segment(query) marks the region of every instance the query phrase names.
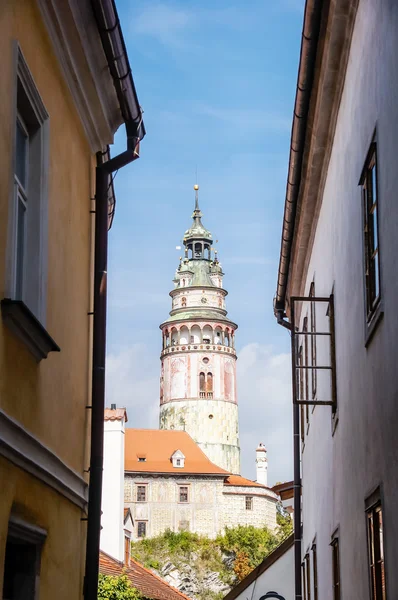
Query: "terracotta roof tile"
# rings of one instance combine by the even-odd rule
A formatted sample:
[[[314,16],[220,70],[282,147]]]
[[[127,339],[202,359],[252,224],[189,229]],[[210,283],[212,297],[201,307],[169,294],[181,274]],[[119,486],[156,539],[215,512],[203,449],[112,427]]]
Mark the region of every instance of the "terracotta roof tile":
[[[107,421],[112,421],[119,420],[117,421],[124,419],[126,423],[128,421],[126,408],[119,408],[113,409],[109,408],[105,408],[104,415],[104,420]]]
[[[142,595],[151,600],[189,600],[189,598],[171,586],[156,575],[133,559],[130,562],[130,566],[127,566],[102,551],[100,553],[99,569],[101,574],[115,576],[126,575],[131,583]]]
[[[185,431],[165,430],[132,429],[126,428],[125,433],[125,470],[129,472],[156,473],[209,474],[229,476],[228,472],[213,464],[194,441]],[[176,450],[180,450],[185,455],[185,462],[184,467],[172,467],[171,457]],[[139,461],[138,457],[145,457],[145,461]]]
[[[269,491],[270,493],[269,495],[273,497],[277,497],[276,496],[275,492],[270,488],[262,484],[247,479],[239,475],[231,475],[225,480],[224,485],[228,486],[247,487],[254,487],[263,489]]]

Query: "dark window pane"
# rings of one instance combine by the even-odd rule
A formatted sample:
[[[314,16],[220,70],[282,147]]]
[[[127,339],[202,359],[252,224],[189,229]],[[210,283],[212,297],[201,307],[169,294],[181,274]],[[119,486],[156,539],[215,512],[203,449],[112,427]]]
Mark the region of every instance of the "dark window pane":
[[[16,266],[16,299],[21,300],[23,299],[24,278],[24,259],[25,247],[26,225],[26,209],[25,204],[20,196],[18,194],[17,215],[17,242],[16,249],[17,247]]]
[[[376,165],[375,163],[371,169],[370,177],[371,181],[371,197],[372,203],[375,203],[377,200],[377,191],[376,170]]]
[[[28,138],[19,120],[17,120],[16,131],[16,174],[20,183],[26,188],[27,172],[26,173],[27,165]]]

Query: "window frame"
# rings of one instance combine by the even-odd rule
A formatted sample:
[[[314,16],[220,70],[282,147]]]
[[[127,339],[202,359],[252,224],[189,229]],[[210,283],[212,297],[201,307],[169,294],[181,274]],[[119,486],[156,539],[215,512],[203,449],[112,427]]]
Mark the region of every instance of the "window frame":
[[[340,555],[339,534],[337,530],[332,536],[332,540],[330,544],[332,548],[332,578],[333,596],[333,600],[341,600],[341,580],[340,559]]]
[[[362,258],[364,309],[365,341],[365,347],[369,343],[384,312],[383,299],[380,236],[380,195],[377,140],[374,134],[368,150],[358,185],[361,187],[362,234]],[[377,272],[371,280],[371,261],[377,257]],[[375,184],[376,200],[373,202],[373,188],[372,171],[375,175]],[[375,237],[377,241],[377,249],[370,254],[370,244],[374,242]],[[372,288],[378,286],[379,294],[373,296]],[[375,232],[368,227],[375,221],[376,228]],[[376,218],[372,219],[375,212]]]
[[[385,583],[386,579],[385,542],[385,520],[383,512],[383,505],[379,486],[365,501],[366,530],[367,544],[367,556],[369,583],[370,600],[386,600],[387,596]],[[376,515],[379,519],[379,515],[381,515],[381,529],[374,526],[374,519]],[[372,532],[374,544],[373,554],[371,548],[371,538]],[[380,529],[382,532],[382,538],[380,542]],[[384,578],[384,594],[383,591],[383,576]],[[383,566],[380,570],[378,564]]]
[[[254,504],[253,500],[253,496],[245,496],[245,510],[252,511],[253,511],[253,504]]]
[[[143,484],[139,483],[141,484],[136,484],[136,502],[147,502],[148,500],[148,488],[147,484]],[[140,491],[142,492],[143,489],[144,491],[144,498],[145,499],[139,498]]]
[[[137,521],[137,538],[140,539],[145,538],[147,534],[147,521],[141,520],[139,521]],[[140,535],[140,528],[143,527],[144,529],[144,534],[142,535]]]
[[[37,600],[39,596],[41,561],[42,549],[47,537],[47,531],[35,525],[26,522],[16,515],[11,515],[9,521],[6,541],[4,561],[6,561],[7,555],[7,544],[22,544],[26,546],[31,547],[34,553],[34,564],[32,564],[32,575],[33,586],[31,598],[27,600]],[[7,579],[4,578],[3,587]],[[4,595],[4,586],[1,594]]]
[[[42,325],[45,326],[46,320],[47,273],[48,253],[48,202],[49,168],[49,116],[19,45],[16,41],[14,47],[14,80],[12,125],[13,129],[12,142],[11,180],[7,237],[5,296],[13,300],[22,300]],[[24,190],[28,203],[25,220],[26,224],[23,275],[25,287],[22,298],[18,298],[17,281],[17,248],[18,202],[19,196],[18,192]],[[24,187],[16,175],[17,166],[16,149],[17,123],[21,123],[29,134],[30,146],[27,153],[27,162],[30,158],[34,161],[33,168],[30,162],[27,171],[29,179]],[[34,135],[34,147],[32,147],[32,138],[26,123],[26,117],[18,106],[18,87],[22,90],[31,112],[37,125]],[[36,256],[35,260],[28,258],[32,253]],[[29,204],[35,208],[29,212]],[[29,231],[34,233],[29,236]]]
[[[186,504],[189,503],[189,486],[187,485],[179,485],[178,488],[178,503],[182,504]],[[185,495],[185,492],[182,492],[183,489],[186,490],[186,496],[186,500],[182,500],[182,493],[184,493]]]
[[[318,578],[317,557],[317,549],[316,542],[314,539],[314,541],[311,548],[312,552],[312,561],[313,581],[314,600],[318,600]]]

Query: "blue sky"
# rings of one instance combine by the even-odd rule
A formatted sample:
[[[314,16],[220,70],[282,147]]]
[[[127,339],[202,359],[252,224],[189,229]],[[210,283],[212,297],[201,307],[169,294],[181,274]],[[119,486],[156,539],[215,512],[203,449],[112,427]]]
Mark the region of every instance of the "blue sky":
[[[292,478],[289,336],[276,324],[271,307],[276,283],[291,126],[301,35],[304,0],[270,0],[232,1],[185,0],[175,1],[117,0],[117,4],[147,132],[138,161],[120,171],[115,180],[117,202],[115,219],[110,235],[109,275],[107,401],[127,406],[130,427],[158,427],[160,325],[170,310],[169,292],[180,252],[176,249],[191,221],[194,198],[193,188],[197,168],[203,223],[213,232],[225,274],[229,316],[240,325],[236,337],[238,353],[238,392],[243,474],[255,479],[255,448],[261,440],[268,449],[269,483]],[[124,150],[125,131],[118,131],[112,153]]]

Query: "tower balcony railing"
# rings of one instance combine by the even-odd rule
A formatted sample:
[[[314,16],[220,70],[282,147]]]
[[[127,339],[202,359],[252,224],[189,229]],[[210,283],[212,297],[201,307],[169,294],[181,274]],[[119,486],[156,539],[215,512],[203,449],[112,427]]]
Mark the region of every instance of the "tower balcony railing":
[[[206,352],[206,351],[217,352],[228,354],[236,356],[236,352],[234,348],[225,345],[212,343],[192,343],[188,344],[184,343],[176,343],[163,349],[161,355],[163,356],[172,353],[199,351]]]

